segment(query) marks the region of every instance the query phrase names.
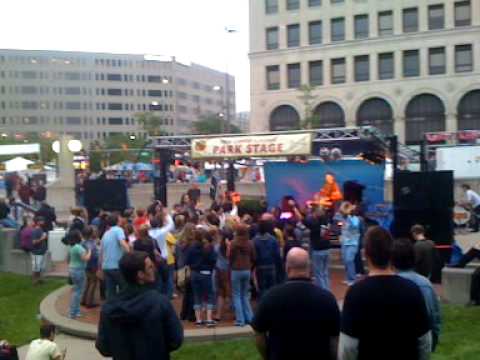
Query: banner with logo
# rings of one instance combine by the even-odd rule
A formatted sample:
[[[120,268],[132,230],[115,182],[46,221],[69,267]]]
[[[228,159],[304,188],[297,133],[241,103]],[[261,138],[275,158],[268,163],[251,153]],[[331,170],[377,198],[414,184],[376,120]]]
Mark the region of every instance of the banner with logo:
[[[239,136],[212,138],[202,138],[192,140],[191,149],[192,159],[231,158],[262,157],[276,157],[311,154],[312,140],[312,133],[301,133],[299,134],[261,135],[255,136]]]

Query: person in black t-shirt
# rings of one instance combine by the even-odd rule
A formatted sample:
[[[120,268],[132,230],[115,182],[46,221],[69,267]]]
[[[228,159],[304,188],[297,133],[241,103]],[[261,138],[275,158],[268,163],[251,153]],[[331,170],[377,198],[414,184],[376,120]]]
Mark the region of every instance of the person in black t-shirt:
[[[429,359],[431,350],[431,327],[424,299],[418,286],[414,283],[395,274],[390,263],[393,247],[393,240],[390,234],[381,227],[376,226],[369,229],[365,236],[365,251],[370,271],[369,276],[350,287],[345,298],[343,309],[339,349],[339,360],[418,360]]]
[[[305,226],[310,229],[310,244],[312,260],[313,272],[315,276],[315,284],[327,290],[330,290],[329,267],[329,262],[330,242],[325,235],[326,227],[328,223],[324,210],[320,208],[315,209],[312,215],[307,217],[304,221]]]
[[[337,303],[333,295],[329,292],[311,283],[310,276],[309,255],[304,249],[294,248],[289,251],[286,265],[288,281],[271,289],[265,294],[257,308],[252,324],[256,334],[256,342],[258,350],[264,359],[275,360],[299,359],[303,360],[324,359],[329,360],[336,359],[337,353],[337,343],[340,326],[340,315]]]

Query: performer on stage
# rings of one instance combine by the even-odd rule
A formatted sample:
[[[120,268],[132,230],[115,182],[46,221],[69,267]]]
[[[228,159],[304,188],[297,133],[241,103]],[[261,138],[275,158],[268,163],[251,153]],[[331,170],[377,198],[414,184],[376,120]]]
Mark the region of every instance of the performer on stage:
[[[325,173],[325,183],[319,193],[315,194],[314,203],[323,207],[326,209],[334,209],[336,204],[343,199],[343,195],[341,191],[339,186],[336,181],[335,175],[331,173]]]

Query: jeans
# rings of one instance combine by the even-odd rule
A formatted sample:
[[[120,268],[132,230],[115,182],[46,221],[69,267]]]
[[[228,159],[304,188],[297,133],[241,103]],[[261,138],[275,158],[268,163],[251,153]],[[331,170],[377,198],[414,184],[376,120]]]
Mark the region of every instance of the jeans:
[[[0,220],[0,225],[1,225],[6,228],[11,228],[15,229],[18,228],[18,225],[15,220],[9,217],[6,217]]]
[[[85,271],[84,269],[70,269],[69,273],[72,280],[73,286],[73,294],[71,300],[70,307],[70,311],[69,315],[73,318],[80,316],[80,303],[85,286],[85,282],[86,278]]]
[[[206,308],[209,310],[213,309],[215,305],[215,301],[214,297],[212,276],[213,272],[211,270],[210,274],[203,273],[196,271],[192,271],[191,278],[191,283],[193,291],[194,303],[194,310],[199,310],[201,309],[205,299],[207,300]]]
[[[264,266],[257,266],[256,271],[257,280],[259,291],[259,297],[261,298],[267,290],[275,285],[276,281],[276,273],[274,265],[268,265]]]
[[[316,251],[316,250],[312,251],[312,262],[313,270],[315,278],[315,284],[323,289],[330,290],[329,269],[329,256],[330,252],[327,248],[327,250],[320,250]]]
[[[250,303],[249,295],[250,291],[250,275],[251,275],[249,270],[241,270],[243,271],[232,270],[231,275],[233,295],[233,302],[235,310],[236,324],[243,326],[247,323],[251,323],[253,315]]]
[[[119,270],[104,270],[104,277],[106,293],[106,300],[109,300],[119,294],[121,290],[125,287],[125,283],[122,275]]]
[[[358,250],[358,246],[354,245],[342,245],[342,253],[343,261],[345,266],[346,274],[346,279],[348,283],[352,283],[355,281],[356,277],[355,256],[356,257]]]
[[[166,285],[166,294],[169,299],[171,299],[173,298],[174,288],[174,278],[175,266],[173,265],[168,265],[168,275]]]

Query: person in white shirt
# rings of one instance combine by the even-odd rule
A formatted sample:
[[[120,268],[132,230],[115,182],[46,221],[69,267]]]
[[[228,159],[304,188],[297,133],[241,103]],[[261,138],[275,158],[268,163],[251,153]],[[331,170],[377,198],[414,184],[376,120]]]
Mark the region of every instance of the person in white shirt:
[[[480,229],[480,195],[471,189],[470,185],[464,184],[461,186],[465,193],[466,203],[471,209],[473,217],[473,232],[478,232]]]
[[[66,353],[66,349],[60,352],[58,345],[54,342],[56,329],[55,325],[49,324],[43,324],[40,329],[40,339],[33,340],[30,345],[26,356],[24,360],[61,360],[65,359]]]

